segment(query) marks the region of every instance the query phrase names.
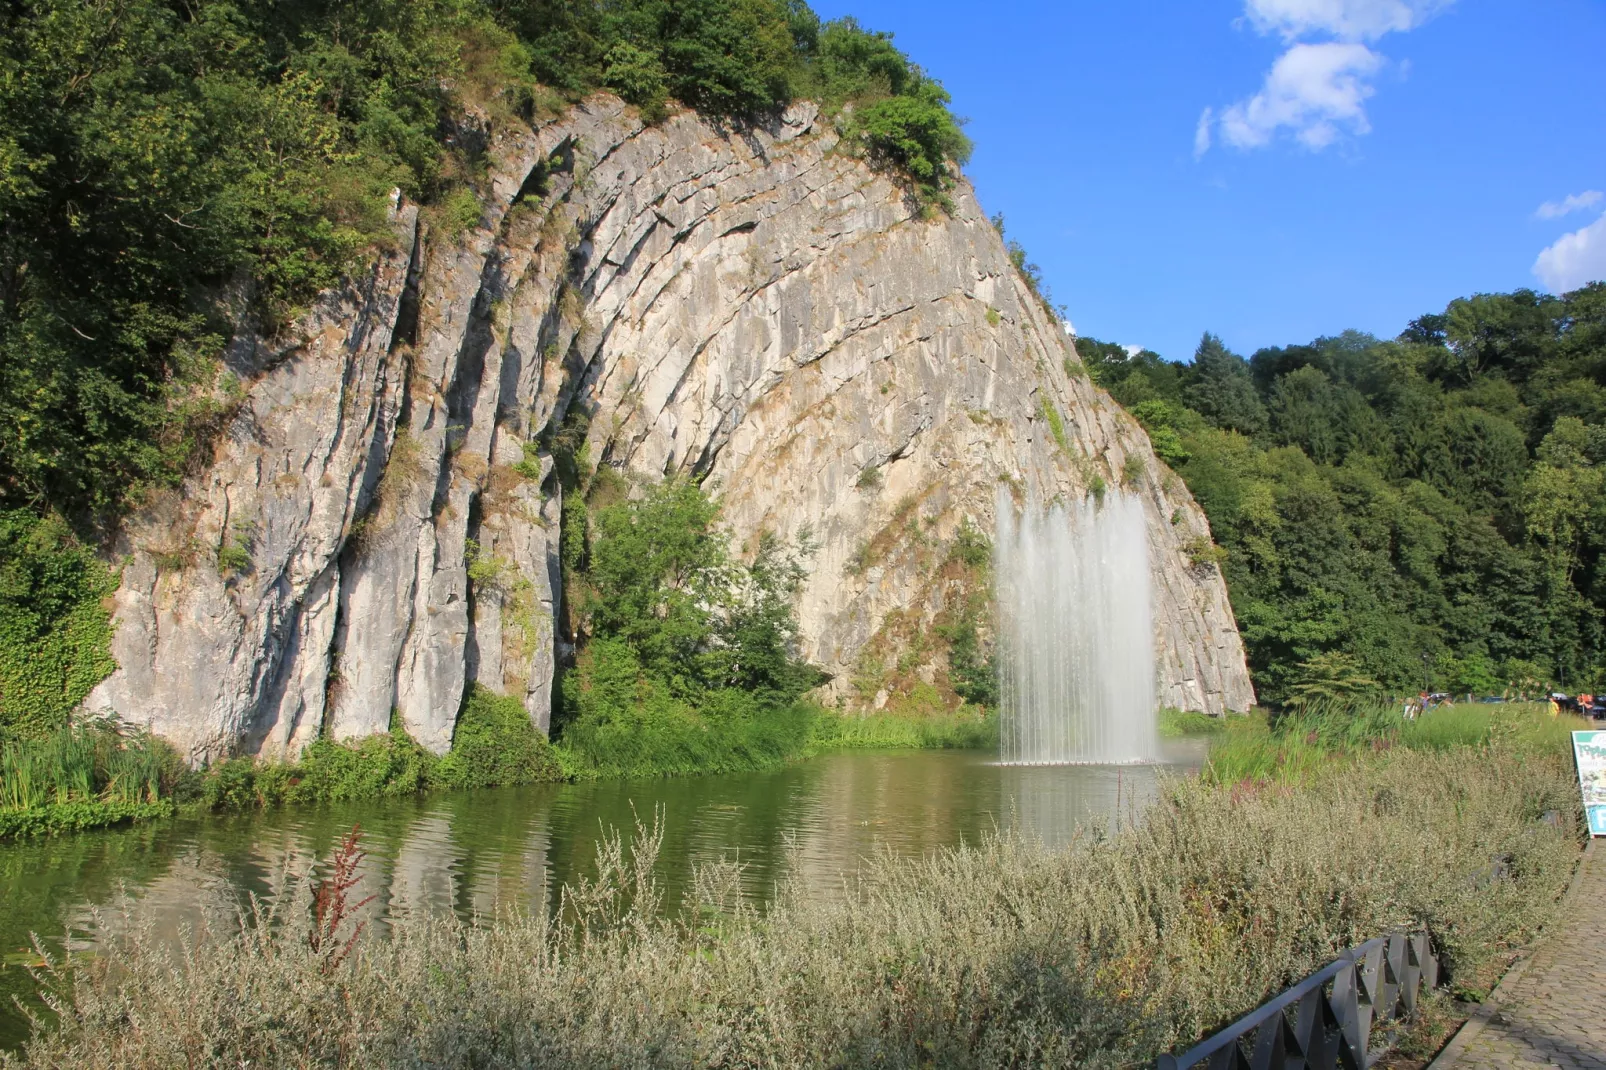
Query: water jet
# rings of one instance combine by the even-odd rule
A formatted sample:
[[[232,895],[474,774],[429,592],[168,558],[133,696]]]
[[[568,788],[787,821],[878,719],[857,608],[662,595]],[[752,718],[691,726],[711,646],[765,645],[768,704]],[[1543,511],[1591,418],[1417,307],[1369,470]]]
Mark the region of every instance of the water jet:
[[[997,591],[997,643],[1000,687],[1001,761],[1012,764],[1129,763],[1154,761],[1157,753],[1154,649],[1146,516],[1140,497],[1119,491],[1065,505],[1028,502],[1022,511],[1001,487],[998,498],[994,560]]]

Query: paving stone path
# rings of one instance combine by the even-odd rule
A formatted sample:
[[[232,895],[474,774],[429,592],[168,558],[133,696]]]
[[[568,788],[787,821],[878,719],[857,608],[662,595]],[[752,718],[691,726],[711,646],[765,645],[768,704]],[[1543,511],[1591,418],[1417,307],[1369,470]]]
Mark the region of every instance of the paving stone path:
[[[1550,1067],[1606,1069],[1606,851],[1593,844],[1582,862],[1584,868],[1571,889],[1561,920],[1526,964],[1520,977],[1513,978],[1488,1023],[1465,1043],[1457,1058],[1444,1064],[1457,1070]]]

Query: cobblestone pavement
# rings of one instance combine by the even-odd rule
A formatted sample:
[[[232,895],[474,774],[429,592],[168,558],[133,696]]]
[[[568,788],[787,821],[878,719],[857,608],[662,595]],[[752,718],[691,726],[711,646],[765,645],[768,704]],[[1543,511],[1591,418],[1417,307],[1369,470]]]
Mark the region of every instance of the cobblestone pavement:
[[[1564,907],[1565,914],[1528,963],[1481,1032],[1470,1040],[1452,1065],[1455,1069],[1552,1067],[1606,1069],[1606,853],[1597,846],[1586,853],[1581,873]]]

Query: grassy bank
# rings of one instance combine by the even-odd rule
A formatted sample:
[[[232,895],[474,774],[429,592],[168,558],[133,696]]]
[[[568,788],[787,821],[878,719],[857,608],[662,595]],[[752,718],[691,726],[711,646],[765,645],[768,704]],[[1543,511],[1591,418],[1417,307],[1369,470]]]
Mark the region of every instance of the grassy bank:
[[[172,749],[146,736],[124,737],[110,724],[97,723],[58,731],[41,739],[0,736],[0,839],[83,829],[172,814],[174,805],[169,789],[180,769]]]
[[[1173,780],[1153,809],[1115,834],[1088,832],[1057,853],[1006,838],[913,861],[876,860],[839,897],[791,883],[763,917],[736,907],[734,866],[711,864],[699,875],[695,909],[675,919],[657,915],[651,836],[634,853],[604,850],[596,879],[566,891],[559,917],[512,915],[478,927],[447,920],[402,922],[389,937],[337,923],[333,936],[311,939],[311,890],[303,887],[271,923],[205,933],[177,959],[145,930],[71,974],[50,975],[62,1002],[62,1023],[38,1035],[13,1065],[83,1066],[195,1064],[396,1066],[1021,1065],[1132,1066],[1209,1031],[1358,941],[1401,925],[1427,925],[1455,984],[1476,978],[1548,917],[1577,857],[1581,821],[1568,755],[1538,732],[1465,744],[1370,751],[1299,784]],[[1538,820],[1554,809],[1560,826]]]
[[[810,753],[852,750],[936,749],[996,749],[998,745],[998,720],[996,711],[967,705],[951,712],[925,716],[903,716],[893,713],[880,713],[863,716],[824,711],[816,720],[810,745]]]
[[[314,804],[370,797],[409,795],[424,791],[498,786],[563,779],[563,767],[553,746],[534,728],[519,702],[476,690],[464,705],[449,753],[438,758],[400,731],[348,743],[315,740],[293,764],[237,758],[192,771],[164,741],[144,734],[122,734],[107,723],[68,727],[42,738],[13,737],[0,741],[0,838],[79,830],[171,815],[179,811],[239,811],[289,804]]]
[[[1262,714],[1228,719],[1213,739],[1203,777],[1218,783],[1259,782],[1302,783],[1371,754],[1392,749],[1445,750],[1460,748],[1517,749],[1542,753],[1570,754],[1570,731],[1588,724],[1574,717],[1549,717],[1544,705],[1515,703],[1443,707],[1425,712],[1414,721],[1406,721],[1395,706],[1334,704],[1316,707],[1299,714],[1270,719]]]
[[[1228,717],[1214,717],[1198,711],[1185,711],[1169,707],[1158,710],[1158,733],[1163,738],[1176,738],[1198,736],[1211,736],[1227,731]]]
[[[941,716],[905,717],[885,713],[863,718],[800,702],[756,716],[743,712],[576,724],[555,745],[536,731],[518,701],[476,690],[465,705],[448,755],[436,757],[400,731],[352,742],[316,741],[292,764],[241,757],[194,772],[163,741],[142,735],[121,735],[106,724],[64,729],[44,739],[13,738],[0,742],[0,839],[74,831],[169,816],[179,811],[230,812],[452,790],[571,780],[660,777],[761,771],[827,752],[858,749],[977,748],[997,746],[997,717],[969,708]]]

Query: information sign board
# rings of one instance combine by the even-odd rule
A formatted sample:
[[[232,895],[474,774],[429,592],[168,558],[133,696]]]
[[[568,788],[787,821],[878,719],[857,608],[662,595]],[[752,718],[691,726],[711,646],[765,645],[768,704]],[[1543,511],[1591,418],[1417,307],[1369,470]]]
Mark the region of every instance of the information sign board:
[[[1592,836],[1606,836],[1606,731],[1586,731],[1572,732],[1576,760],[1582,792],[1583,802]]]

